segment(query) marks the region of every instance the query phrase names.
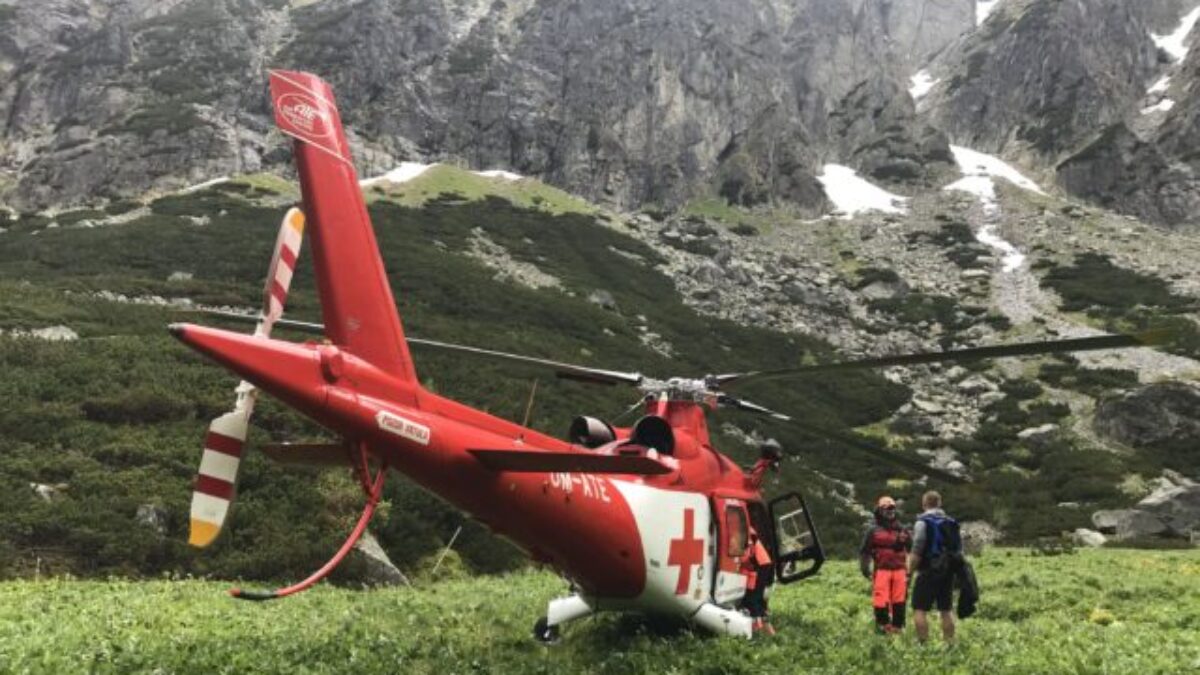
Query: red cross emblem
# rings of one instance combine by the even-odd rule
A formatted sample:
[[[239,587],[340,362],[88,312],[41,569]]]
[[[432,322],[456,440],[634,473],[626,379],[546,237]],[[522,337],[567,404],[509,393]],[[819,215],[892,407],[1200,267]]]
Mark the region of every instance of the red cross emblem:
[[[686,594],[690,586],[691,572],[692,567],[701,564],[704,551],[704,539],[694,538],[695,514],[693,509],[685,509],[684,514],[683,538],[671,540],[668,561],[668,565],[678,565],[680,569],[675,592],[676,595]]]

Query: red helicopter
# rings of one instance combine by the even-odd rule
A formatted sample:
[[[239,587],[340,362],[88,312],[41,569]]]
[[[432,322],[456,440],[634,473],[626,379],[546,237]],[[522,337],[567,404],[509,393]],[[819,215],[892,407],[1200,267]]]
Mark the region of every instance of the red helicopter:
[[[766,502],[760,489],[763,472],[779,460],[768,453],[748,473],[711,445],[704,409],[734,408],[788,420],[786,416],[727,393],[725,389],[749,382],[840,370],[1146,345],[1157,341],[1156,334],[1118,335],[965,349],[690,378],[657,379],[637,373],[592,368],[466,346],[406,338],[386,276],[330,86],[313,74],[273,70],[269,77],[275,122],[292,139],[304,205],[285,216],[267,279],[264,304],[253,336],[191,324],[172,324],[173,336],[242,377],[235,410],[214,420],[206,437],[191,510],[190,543],[203,548],[219,535],[232,501],[249,420],[259,389],[288,404],[341,437],[341,444],[270,446],[267,454],[282,461],[344,465],[354,469],[367,496],[363,513],[345,543],[325,566],[295,586],[269,591],[232,590],[234,596],[255,601],[284,597],[314,585],[341,561],[364,531],[378,503],[387,471],[394,468],[518,545],[535,561],[552,566],[570,580],[577,593],[552,601],[533,629],[538,640],[555,640],[562,624],[601,611],[637,611],[679,615],[717,633],[750,637],[752,620],[736,609],[748,586],[742,566],[753,533],[767,546],[779,582],[787,584],[817,574],[826,556],[803,496],[794,491]],[[479,411],[426,390],[418,380],[408,344],[547,368],[564,378],[638,387],[646,414],[630,428],[618,428],[594,417],[576,417],[565,441]],[[307,219],[324,324],[284,321],[281,316]],[[322,331],[325,340],[299,344],[269,337],[276,324]],[[947,480],[962,480],[900,456],[885,457]],[[849,437],[835,434],[836,439],[872,453],[882,451]],[[815,434],[830,435],[827,430],[804,427]]]

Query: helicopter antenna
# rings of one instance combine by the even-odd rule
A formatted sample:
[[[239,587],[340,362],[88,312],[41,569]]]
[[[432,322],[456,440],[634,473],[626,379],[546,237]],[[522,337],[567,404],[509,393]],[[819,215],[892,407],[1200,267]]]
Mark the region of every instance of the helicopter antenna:
[[[644,407],[647,398],[644,396],[638,399],[633,405],[624,410],[611,420],[613,424],[616,423],[630,414]]]
[[[452,548],[457,538],[463,529],[460,524],[452,536],[445,548],[439,556],[431,573],[431,577],[436,573],[446,556]],[[535,381],[535,389],[536,387],[536,379]]]
[[[535,378],[532,385],[525,412],[524,419],[522,423],[522,427],[528,427],[529,424],[537,390],[539,380]]]

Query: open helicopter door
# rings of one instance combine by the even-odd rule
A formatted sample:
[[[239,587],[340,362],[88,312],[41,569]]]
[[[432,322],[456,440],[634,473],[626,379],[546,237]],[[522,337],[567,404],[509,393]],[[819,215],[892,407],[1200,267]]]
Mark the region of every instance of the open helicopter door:
[[[770,502],[770,510],[775,529],[773,557],[776,565],[776,580],[785,584],[811,577],[817,573],[825,560],[825,554],[816,528],[804,498],[798,493],[792,492],[776,498]]]
[[[735,602],[743,597],[746,591],[747,579],[741,568],[747,554],[751,524],[745,500],[717,496],[713,498],[714,520],[718,531],[717,542],[717,556],[714,567],[716,573],[713,578],[713,599],[718,604],[727,605]]]

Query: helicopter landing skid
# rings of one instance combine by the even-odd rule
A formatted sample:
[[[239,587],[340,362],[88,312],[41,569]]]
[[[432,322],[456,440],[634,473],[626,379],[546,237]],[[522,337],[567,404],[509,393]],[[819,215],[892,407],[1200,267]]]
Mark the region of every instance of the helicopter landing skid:
[[[750,639],[753,635],[753,620],[748,616],[736,611],[725,609],[711,603],[704,603],[692,617],[695,623],[717,634],[723,634]]]
[[[567,623],[593,614],[595,610],[591,604],[580,595],[576,594],[568,597],[555,599],[549,602],[546,616],[541,617],[535,624],[533,631],[534,639],[547,645],[558,642],[560,634],[560,627]]]

